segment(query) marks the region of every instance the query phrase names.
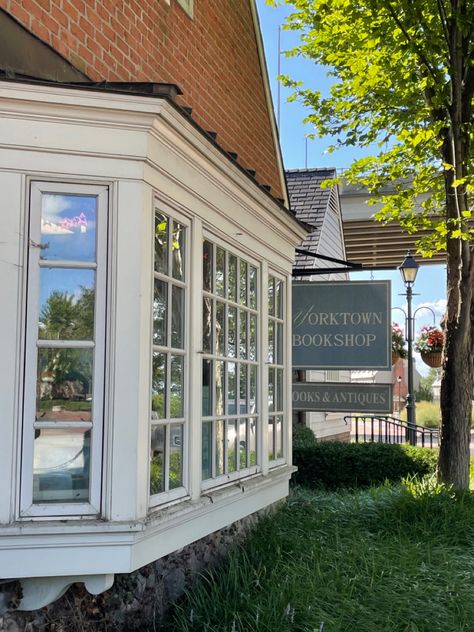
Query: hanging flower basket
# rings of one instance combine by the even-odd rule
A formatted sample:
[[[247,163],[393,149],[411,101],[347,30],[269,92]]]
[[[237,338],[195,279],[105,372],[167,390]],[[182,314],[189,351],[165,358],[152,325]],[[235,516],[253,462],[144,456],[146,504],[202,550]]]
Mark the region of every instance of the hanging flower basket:
[[[440,368],[442,365],[442,351],[432,351],[428,352],[421,352],[421,357],[424,363],[433,368]]]
[[[419,352],[423,361],[429,366],[433,368],[438,368],[442,366],[442,350],[444,342],[444,334],[442,330],[433,326],[426,326],[421,329],[421,331],[415,343],[415,350]]]
[[[393,323],[392,326],[392,366],[397,362],[400,357],[405,358],[407,357],[407,350],[405,345],[405,341],[403,333],[400,327],[397,323]]]

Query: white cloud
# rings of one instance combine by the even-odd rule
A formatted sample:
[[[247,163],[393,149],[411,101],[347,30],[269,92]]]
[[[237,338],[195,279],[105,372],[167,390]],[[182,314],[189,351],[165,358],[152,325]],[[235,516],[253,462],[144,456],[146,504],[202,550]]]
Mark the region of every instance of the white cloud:
[[[428,302],[423,302],[415,307],[420,310],[419,315],[423,311],[428,312],[431,308],[437,316],[443,316],[446,310],[447,303],[447,299],[437,299],[439,300]],[[424,310],[422,308],[428,308]]]
[[[68,200],[67,196],[44,194],[42,198],[42,218],[47,222],[56,222],[60,220],[60,213],[67,209],[71,208],[72,204],[70,200]]]
[[[41,225],[41,234],[47,235],[60,234],[71,234],[73,231],[67,229],[62,227],[55,223],[50,221],[46,221],[42,220]]]

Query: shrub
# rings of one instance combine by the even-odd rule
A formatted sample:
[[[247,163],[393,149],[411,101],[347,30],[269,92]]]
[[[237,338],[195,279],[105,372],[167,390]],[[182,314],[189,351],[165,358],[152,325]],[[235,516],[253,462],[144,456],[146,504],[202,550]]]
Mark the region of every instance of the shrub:
[[[312,430],[308,427],[303,424],[297,423],[299,424],[294,423],[292,432],[293,434],[293,449],[298,448],[302,448],[315,446],[317,444],[317,440]]]
[[[299,468],[293,479],[294,483],[310,487],[320,487],[328,489],[364,487],[382,483],[386,480],[396,482],[409,475],[417,475],[422,476],[436,471],[437,452],[427,448],[419,448],[412,446],[376,443],[351,444],[339,442],[321,442],[309,447],[293,447],[293,463]]]

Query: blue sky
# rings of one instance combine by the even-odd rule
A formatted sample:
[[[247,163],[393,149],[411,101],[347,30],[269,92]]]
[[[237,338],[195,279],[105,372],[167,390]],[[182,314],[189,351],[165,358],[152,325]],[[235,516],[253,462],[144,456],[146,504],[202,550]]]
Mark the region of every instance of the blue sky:
[[[308,112],[300,103],[286,101],[291,91],[281,86],[280,111],[280,137],[285,168],[304,168],[306,164],[306,146],[305,135],[313,132],[312,126],[302,124]],[[267,6],[264,0],[256,0],[259,14],[275,110],[277,110],[278,42],[278,26],[284,24],[286,16],[292,12],[292,7],[285,5],[274,8]],[[425,304],[436,311],[436,324],[440,323],[444,310],[446,297],[445,266],[437,265],[427,265],[420,268],[414,288],[415,295],[413,304],[414,310]],[[367,149],[346,148],[330,154],[325,152],[333,141],[329,138],[307,140],[307,167],[335,167],[339,169],[348,167],[355,158],[367,155]],[[329,89],[332,79],[326,76],[327,69],[308,60],[297,57],[288,58],[283,53],[280,58],[281,74],[289,75],[293,79],[303,82],[306,87],[317,89],[324,94]],[[392,306],[406,308],[406,300],[403,295],[404,287],[398,272],[383,271],[353,275],[354,279],[390,279],[392,283]],[[299,35],[295,32],[282,30],[280,38],[282,51],[288,50],[297,44]],[[433,325],[433,315],[426,309],[420,309],[416,315],[415,331],[418,331],[424,324]],[[403,314],[398,310],[393,310],[393,320],[403,325]],[[425,375],[429,368],[417,359],[417,369]]]

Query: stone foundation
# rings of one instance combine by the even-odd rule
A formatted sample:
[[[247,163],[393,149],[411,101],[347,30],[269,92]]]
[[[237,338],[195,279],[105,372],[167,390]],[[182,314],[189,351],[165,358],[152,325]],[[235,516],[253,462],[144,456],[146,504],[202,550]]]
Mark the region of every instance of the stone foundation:
[[[0,584],[0,603],[11,608],[0,620],[0,630],[6,632],[75,632],[158,631],[163,630],[162,623],[163,617],[170,605],[188,589],[198,574],[204,571],[211,565],[216,565],[226,557],[231,547],[245,538],[249,531],[263,515],[275,509],[280,503],[269,507],[189,545],[130,574],[116,575],[113,587],[105,593],[95,596],[88,593],[82,584],[75,584],[57,601],[37,611],[31,612],[14,611],[19,601],[20,583]]]

